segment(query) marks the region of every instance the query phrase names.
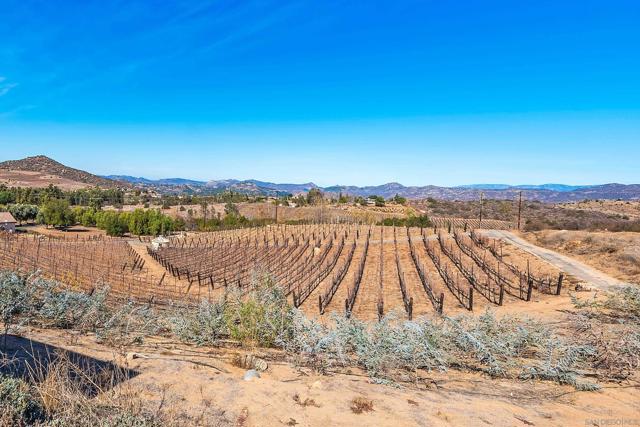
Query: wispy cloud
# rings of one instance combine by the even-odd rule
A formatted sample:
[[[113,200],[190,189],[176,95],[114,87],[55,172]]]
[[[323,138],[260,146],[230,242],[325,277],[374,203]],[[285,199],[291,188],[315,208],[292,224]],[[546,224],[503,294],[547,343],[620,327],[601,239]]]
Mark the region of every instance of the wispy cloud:
[[[10,90],[19,85],[17,84],[19,83],[7,83],[7,84],[0,86],[0,96],[4,96],[9,93]],[[1,80],[0,81],[1,84],[3,80],[5,79]]]

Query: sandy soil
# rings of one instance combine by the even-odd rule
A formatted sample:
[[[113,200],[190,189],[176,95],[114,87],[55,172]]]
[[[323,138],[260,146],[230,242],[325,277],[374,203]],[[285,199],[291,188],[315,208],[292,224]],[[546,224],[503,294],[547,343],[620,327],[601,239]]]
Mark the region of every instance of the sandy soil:
[[[425,372],[417,383],[402,383],[396,387],[374,384],[357,370],[319,375],[306,368],[298,368],[284,360],[284,355],[277,351],[253,353],[269,360],[269,367],[257,380],[243,381],[245,370],[234,366],[231,362],[235,354],[247,352],[239,349],[217,349],[184,345],[159,338],[148,340],[146,344],[119,351],[97,344],[94,337],[61,331],[29,329],[23,334],[31,339],[135,370],[135,377],[117,386],[115,392],[127,389],[129,394],[140,397],[156,407],[162,406],[168,411],[186,411],[197,417],[206,411],[219,419],[221,425],[265,426],[288,425],[311,426],[487,426],[565,426],[610,425],[621,420],[638,420],[640,412],[640,391],[635,384],[608,385],[598,392],[578,392],[569,387],[550,383],[488,378],[482,374],[451,371],[445,373]],[[350,408],[352,400],[357,397],[368,399],[373,403],[373,411],[356,414]],[[307,399],[307,405],[300,405]]]
[[[623,281],[640,284],[640,234],[631,232],[596,232],[543,230],[545,231],[521,233],[521,237],[534,244],[554,250],[577,259],[614,277]]]

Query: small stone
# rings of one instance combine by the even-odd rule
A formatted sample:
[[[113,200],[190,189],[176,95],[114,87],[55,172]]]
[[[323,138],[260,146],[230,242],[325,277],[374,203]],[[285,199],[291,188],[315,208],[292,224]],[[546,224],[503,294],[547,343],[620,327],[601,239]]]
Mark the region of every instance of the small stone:
[[[321,381],[317,380],[311,384],[311,388],[314,389],[319,389],[323,386],[322,385]]]
[[[257,378],[260,378],[260,376],[259,372],[254,369],[249,369],[251,370],[247,370],[243,378],[246,381],[251,381]]]

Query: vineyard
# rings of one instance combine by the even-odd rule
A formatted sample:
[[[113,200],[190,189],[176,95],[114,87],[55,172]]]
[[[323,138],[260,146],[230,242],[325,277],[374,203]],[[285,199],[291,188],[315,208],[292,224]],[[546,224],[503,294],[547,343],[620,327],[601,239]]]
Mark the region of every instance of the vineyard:
[[[154,273],[145,265],[147,261],[126,240],[114,238],[64,239],[34,235],[27,236],[3,233],[0,237],[0,268],[29,272],[38,271],[45,277],[60,281],[74,289],[92,291],[99,287],[106,286],[111,287],[111,297],[123,300],[128,299],[161,304],[167,304],[179,299],[184,299],[183,283],[174,279],[169,275]],[[191,300],[196,301],[194,297],[186,296]]]
[[[507,230],[516,228],[516,224],[510,221],[491,219],[483,219],[481,220],[477,219],[448,217],[430,216],[429,218],[435,227],[443,229],[461,229],[465,231],[473,229],[479,229],[483,228],[488,229],[502,229]]]
[[[162,305],[179,301],[196,304],[199,300],[218,298],[234,287],[246,293],[257,274],[268,273],[283,290],[293,304],[311,315],[324,315],[335,312],[364,319],[376,319],[393,309],[409,319],[421,315],[475,311],[530,301],[534,294],[540,297],[559,295],[564,275],[548,264],[509,245],[483,237],[480,233],[453,228],[451,233],[430,229],[343,224],[319,224],[315,225],[277,225],[170,237],[169,242],[154,251],[149,245],[134,239],[97,238],[86,240],[61,239],[4,234],[0,242],[0,267],[28,271],[38,270],[45,276],[61,281],[79,289],[90,290],[102,284],[110,286],[114,296]]]

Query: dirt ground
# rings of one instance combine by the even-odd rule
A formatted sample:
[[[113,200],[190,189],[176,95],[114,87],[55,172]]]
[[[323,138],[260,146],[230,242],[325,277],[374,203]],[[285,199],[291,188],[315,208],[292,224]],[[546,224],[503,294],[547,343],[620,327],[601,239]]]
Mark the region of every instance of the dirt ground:
[[[521,237],[536,245],[551,249],[575,258],[616,278],[625,281],[640,284],[640,233],[628,232],[600,232],[543,230],[545,231],[520,233]]]
[[[44,188],[51,184],[56,186],[65,191],[71,191],[91,187],[91,185],[58,176],[36,171],[27,171],[0,169],[0,184],[4,184],[11,187]]]
[[[605,200],[588,200],[586,201],[560,204],[561,207],[568,209],[599,212],[614,216],[624,216],[630,219],[640,219],[640,201]]]
[[[97,236],[106,236],[105,231],[92,227],[86,227],[78,225],[70,227],[66,230],[62,230],[54,228],[49,228],[44,225],[24,225],[17,228],[20,230],[29,233],[34,233],[53,237],[69,239],[77,238],[82,239],[93,238]]]
[[[452,371],[446,372],[423,372],[421,380],[393,386],[374,384],[357,369],[320,375],[306,368],[299,368],[284,360],[284,354],[274,351],[253,353],[268,360],[269,368],[259,378],[248,381],[243,380],[245,369],[235,367],[231,362],[236,354],[248,354],[244,349],[218,349],[185,345],[159,338],[148,340],[146,344],[119,351],[96,343],[94,336],[54,330],[24,330],[24,335],[33,340],[104,361],[113,362],[138,374],[133,378],[118,385],[114,391],[138,397],[167,411],[185,411],[197,417],[206,412],[208,417],[218,418],[220,425],[269,426],[285,425],[314,426],[487,426],[564,426],[619,425],[622,420],[640,422],[640,391],[636,383],[608,384],[599,392],[579,392],[570,387],[550,383],[490,378],[478,373]],[[354,398],[362,398],[372,403],[372,410],[356,414],[351,408]]]

